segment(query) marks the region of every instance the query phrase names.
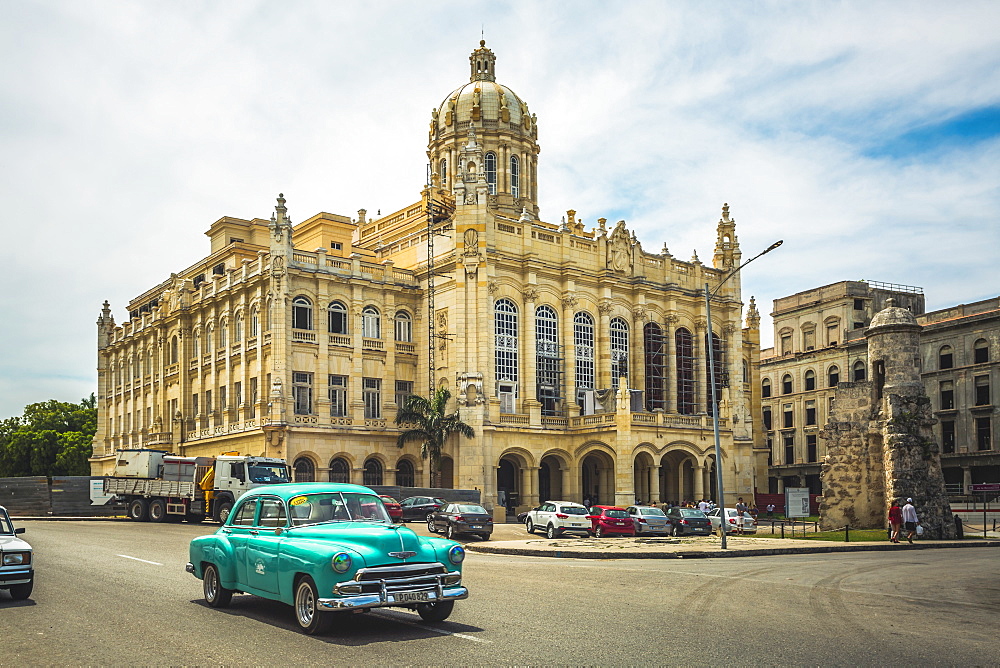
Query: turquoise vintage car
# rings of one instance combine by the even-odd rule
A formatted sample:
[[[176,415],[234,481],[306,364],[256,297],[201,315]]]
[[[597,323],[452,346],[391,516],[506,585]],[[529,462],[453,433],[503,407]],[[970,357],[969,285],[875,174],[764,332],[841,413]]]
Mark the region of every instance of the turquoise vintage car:
[[[234,593],[246,593],[291,604],[300,628],[309,635],[323,632],[335,618],[334,612],[384,607],[414,608],[426,622],[442,621],[450,615],[456,600],[468,598],[468,591],[462,584],[463,546],[451,540],[421,537],[405,526],[393,524],[378,494],[364,486],[330,483],[292,483],[256,488],[240,497],[224,525],[214,534],[196,538],[190,542],[187,570],[203,581],[204,600],[212,607],[227,607]]]

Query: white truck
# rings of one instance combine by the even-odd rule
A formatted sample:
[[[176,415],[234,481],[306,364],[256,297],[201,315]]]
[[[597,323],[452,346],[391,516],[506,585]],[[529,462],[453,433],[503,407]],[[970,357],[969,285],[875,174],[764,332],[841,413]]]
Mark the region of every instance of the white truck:
[[[125,502],[128,516],[131,520],[159,522],[186,520],[199,523],[208,517],[224,523],[236,501],[245,491],[264,485],[290,482],[289,468],[284,459],[241,455],[234,451],[215,457],[180,457],[158,449],[119,450],[113,475],[104,479],[104,493],[116,496]]]

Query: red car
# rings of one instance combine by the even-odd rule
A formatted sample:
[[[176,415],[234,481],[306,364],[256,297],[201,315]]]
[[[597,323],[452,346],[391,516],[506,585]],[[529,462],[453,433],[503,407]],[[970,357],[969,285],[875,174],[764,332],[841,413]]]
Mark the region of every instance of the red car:
[[[385,495],[381,495],[380,497],[391,519],[395,523],[402,522],[402,508],[398,502],[392,497]]]
[[[614,534],[628,536],[635,536],[635,526],[631,517],[625,509],[618,507],[611,506],[593,505],[590,510],[589,518],[592,523],[591,535],[600,538],[606,535]]]

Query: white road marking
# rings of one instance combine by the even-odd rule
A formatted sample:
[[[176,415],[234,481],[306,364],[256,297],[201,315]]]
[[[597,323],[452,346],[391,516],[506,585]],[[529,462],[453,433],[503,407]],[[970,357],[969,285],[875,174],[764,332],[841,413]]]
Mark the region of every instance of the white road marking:
[[[373,611],[380,616],[384,616],[394,621],[404,624],[410,625],[427,631],[431,631],[439,634],[451,636],[480,643],[491,644],[492,641],[465,634],[448,631],[419,623],[405,619],[400,616],[401,613],[396,613],[385,610],[386,611]]]
[[[126,555],[120,554],[116,556],[137,561],[153,565],[162,566],[163,564],[158,562],[150,561]]]

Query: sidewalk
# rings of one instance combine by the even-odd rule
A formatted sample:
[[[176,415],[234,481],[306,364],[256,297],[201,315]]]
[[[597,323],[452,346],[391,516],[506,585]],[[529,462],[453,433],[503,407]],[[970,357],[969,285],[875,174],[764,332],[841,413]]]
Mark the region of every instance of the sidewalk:
[[[867,542],[838,542],[796,539],[759,538],[747,536],[732,536],[727,539],[727,550],[721,550],[721,539],[715,536],[680,538],[565,538],[552,540],[538,539],[480,542],[469,542],[464,545],[468,551],[480,553],[546,557],[590,559],[686,559],[732,557],[765,556],[783,554],[805,554],[864,551],[899,551],[947,548],[1000,547],[1000,539],[974,539],[943,541],[920,540],[911,545],[906,543],[896,544],[885,541]]]

